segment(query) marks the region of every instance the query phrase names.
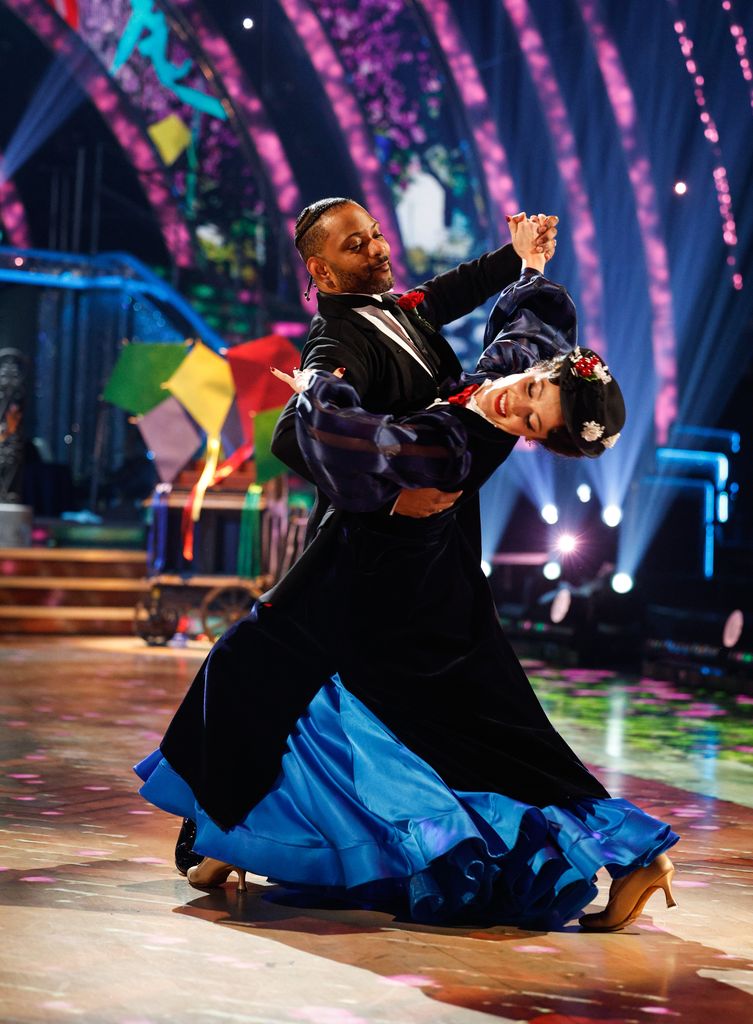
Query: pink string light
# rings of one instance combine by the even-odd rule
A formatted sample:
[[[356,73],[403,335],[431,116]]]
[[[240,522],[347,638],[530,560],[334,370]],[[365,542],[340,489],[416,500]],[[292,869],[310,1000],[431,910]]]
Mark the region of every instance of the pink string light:
[[[732,0],[722,0],[722,7],[728,16],[730,33],[733,39],[743,79],[749,84],[750,105],[753,109],[753,70],[748,53],[748,42],[743,27],[738,21],[733,8]]]
[[[753,70],[748,50],[748,42],[742,26],[736,18],[733,7],[732,0],[723,0],[722,7],[728,14],[730,25],[730,33],[734,41],[739,64],[743,78],[749,85],[750,104],[753,109]],[[737,290],[741,290],[743,286],[743,279],[741,273],[734,271],[734,262],[733,265],[732,283]]]
[[[498,232],[506,215],[517,211],[519,206],[504,147],[499,137],[486,92],[472,57],[464,41],[447,0],[417,0],[444,54],[457,91],[461,98],[483,172],[493,220]]]
[[[391,262],[398,286],[409,281],[399,228],[372,138],[357,102],[348,83],[344,67],[317,17],[306,0],[280,0],[283,9],[306,51],[320,79],[360,177],[366,204],[371,215],[379,221],[391,244]]]
[[[742,275],[736,270],[737,262],[736,257],[737,233],[732,200],[726,168],[724,167],[721,148],[719,144],[719,131],[712,115],[709,111],[704,89],[705,77],[700,71],[697,60],[694,55],[694,42],[688,33],[687,22],[677,17],[673,25],[684,61],[686,69],[692,80],[695,100],[699,110],[699,116],[703,129],[703,133],[709,144],[716,164],[712,172],[722,226],[722,237],[727,250],[727,263],[730,268],[733,287],[737,290],[743,289]],[[677,0],[667,0],[675,12],[679,11]]]
[[[585,177],[564,101],[542,37],[531,13],[527,0],[501,0],[518,34],[518,41],[527,63],[553,143],[559,174],[565,186],[572,225],[572,235],[581,284],[580,308],[586,344],[606,355],[606,340],[603,334],[603,284],[598,252],[597,237],[589,199],[584,185]]]
[[[8,242],[11,246],[19,248],[31,248],[31,236],[25,209],[12,180],[3,180],[0,173],[0,221],[4,227]],[[2,168],[2,160],[0,156],[0,172]]]
[[[666,443],[670,426],[676,418],[678,401],[676,347],[668,255],[660,227],[661,219],[651,172],[651,165],[638,131],[638,115],[634,96],[622,64],[619,52],[600,15],[596,0],[579,0],[581,13],[590,36],[607,94],[611,104],[628,167],[628,176],[632,187],[649,282],[648,294],[652,315],[651,327],[654,368],[657,384],[654,408],[654,422],[658,444]]]

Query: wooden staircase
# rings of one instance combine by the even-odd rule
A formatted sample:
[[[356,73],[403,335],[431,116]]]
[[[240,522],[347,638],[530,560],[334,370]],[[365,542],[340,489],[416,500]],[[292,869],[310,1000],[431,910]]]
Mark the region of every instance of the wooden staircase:
[[[90,548],[0,548],[0,634],[133,635],[134,606],[149,593],[149,585],[146,579],[146,556],[144,551]]]

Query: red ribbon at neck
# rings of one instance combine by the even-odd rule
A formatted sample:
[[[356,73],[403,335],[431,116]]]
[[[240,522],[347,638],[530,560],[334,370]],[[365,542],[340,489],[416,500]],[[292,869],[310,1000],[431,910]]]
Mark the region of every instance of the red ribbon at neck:
[[[478,390],[481,385],[479,384],[470,384],[461,391],[454,395],[450,396],[447,400],[449,404],[456,404],[462,406],[466,406],[472,395]]]

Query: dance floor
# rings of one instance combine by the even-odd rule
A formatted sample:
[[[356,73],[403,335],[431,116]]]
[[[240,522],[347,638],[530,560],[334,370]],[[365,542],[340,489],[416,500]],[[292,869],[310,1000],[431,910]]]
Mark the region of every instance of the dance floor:
[[[153,749],[206,648],[148,649],[140,641],[123,639],[4,640],[0,647],[2,804],[0,870],[3,934],[0,974],[0,1019],[4,1022],[68,1021],[137,1024],[216,1021],[347,1024],[521,1021],[554,1024],[667,1021],[736,1024],[753,1020],[753,698],[684,693],[665,683],[528,663],[538,694],[567,738],[599,772],[613,794],[627,797],[670,823],[683,837],[675,851],[677,909],[667,910],[656,894],[637,923],[619,934],[585,934],[574,924],[560,931],[532,932],[503,926],[482,929],[424,927],[342,905],[312,904],[257,877],[244,897],[231,884],[208,895],[192,889],[171,865],[177,820],[142,802],[130,766]]]

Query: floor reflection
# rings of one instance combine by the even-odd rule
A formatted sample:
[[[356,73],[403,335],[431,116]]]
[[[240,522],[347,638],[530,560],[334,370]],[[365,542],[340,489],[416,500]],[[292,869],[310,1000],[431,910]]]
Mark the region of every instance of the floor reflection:
[[[290,1024],[471,1024],[525,1021],[541,1024],[626,1024],[666,1015],[681,1024],[743,1024],[753,1019],[753,880],[750,851],[753,846],[751,700],[713,694],[694,695],[657,681],[529,663],[528,668],[544,705],[580,755],[593,764],[608,788],[669,823],[683,837],[673,852],[677,909],[669,910],[655,897],[635,925],[616,935],[583,934],[576,925],[543,934],[510,928],[426,928],[340,903],[327,905],[254,878],[254,890],[241,900],[231,886],[205,895],[190,889],[171,864],[179,821],[144,804],[129,766],[156,743],[206,650],[154,651],[125,640],[60,639],[0,645],[0,797],[0,904],[6,936],[0,979],[4,1020],[40,1021],[74,1019],[110,1024],[213,1020]]]
[[[697,793],[753,805],[753,697],[717,691],[691,692],[664,680],[630,677],[606,670],[561,669],[531,660],[523,662],[545,709],[583,758],[607,770],[632,773],[686,787]]]

